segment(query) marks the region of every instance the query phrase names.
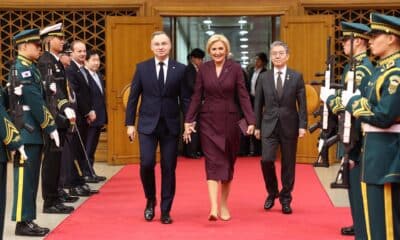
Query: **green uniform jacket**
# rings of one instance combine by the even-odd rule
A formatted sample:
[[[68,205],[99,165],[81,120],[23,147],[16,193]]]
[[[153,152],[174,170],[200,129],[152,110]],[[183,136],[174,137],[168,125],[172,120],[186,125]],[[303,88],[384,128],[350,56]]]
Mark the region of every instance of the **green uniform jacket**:
[[[355,88],[359,89],[361,93],[361,96],[366,96],[366,89],[371,76],[374,69],[373,65],[365,52],[358,55],[354,56],[356,62],[355,77]],[[349,153],[349,159],[355,161],[359,161],[361,147],[362,143],[361,138],[361,122],[357,120],[352,123],[355,124],[354,130],[351,134],[358,134],[353,138],[357,139],[355,145]],[[339,111],[344,111],[344,107],[342,103],[341,98],[340,92],[338,92],[337,95],[333,95],[327,98],[327,105],[329,109],[331,109],[334,114],[338,114]],[[350,67],[348,63],[344,69],[342,76],[341,83],[344,84],[346,83],[346,77]],[[344,150],[343,146],[340,142],[338,148],[338,152],[339,160],[344,154]]]
[[[399,122],[400,116],[400,90],[398,86],[400,83],[400,51],[384,59],[380,60],[375,70],[367,87],[365,88],[366,96],[356,96],[352,97],[346,107],[347,111],[351,112],[353,116],[357,118],[361,121],[379,128],[387,128]],[[400,182],[400,161],[399,157],[400,143],[400,134],[387,132],[364,132],[362,151],[362,170],[361,175],[362,181],[371,184],[383,184],[391,182]]]
[[[46,105],[44,98],[44,94],[41,80],[41,76],[39,71],[34,63],[23,56],[19,55],[15,63],[15,66],[18,73],[18,77],[22,84],[23,84],[22,95],[20,100],[21,104],[25,106],[24,115],[24,122],[34,127],[33,132],[29,132],[24,128],[20,130],[24,145],[25,144],[43,144],[42,128],[48,134],[55,130],[56,126],[53,118]]]
[[[14,150],[20,147],[22,144],[21,138],[19,132],[12,122],[6,111],[5,107],[4,106],[4,94],[2,90],[0,88],[0,138],[3,143],[4,144],[0,144],[0,162],[7,162],[7,155],[5,147],[6,145],[9,150]]]

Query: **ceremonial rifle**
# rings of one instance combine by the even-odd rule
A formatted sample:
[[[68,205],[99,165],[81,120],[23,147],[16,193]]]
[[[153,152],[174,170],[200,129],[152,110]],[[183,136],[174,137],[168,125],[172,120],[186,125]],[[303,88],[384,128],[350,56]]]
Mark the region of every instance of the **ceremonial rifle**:
[[[318,156],[317,160],[314,164],[315,167],[329,167],[329,156],[328,151],[330,146],[325,143],[332,134],[332,132],[336,131],[336,121],[334,117],[329,114],[329,110],[326,103],[320,105],[319,109],[313,113],[315,118],[320,117],[320,120],[316,123],[310,126],[309,129],[310,133],[312,133],[318,129],[320,129],[320,134],[318,142]],[[335,82],[334,66],[335,62],[335,56],[331,52],[331,37],[328,37],[327,42],[327,57],[325,62],[326,66],[326,69],[324,73],[316,73],[315,76],[318,77],[324,77],[324,81],[312,81],[310,85],[322,85],[327,89],[340,87],[340,85]]]
[[[344,147],[345,153],[336,177],[334,182],[331,183],[331,188],[349,188],[349,153],[354,146],[354,134],[351,134],[352,130],[352,115],[348,111],[344,111],[339,113],[339,131],[336,137],[342,142]],[[355,92],[355,81],[356,67],[357,63],[354,57],[354,34],[350,34],[350,50],[349,69],[345,76],[346,91],[351,92]]]

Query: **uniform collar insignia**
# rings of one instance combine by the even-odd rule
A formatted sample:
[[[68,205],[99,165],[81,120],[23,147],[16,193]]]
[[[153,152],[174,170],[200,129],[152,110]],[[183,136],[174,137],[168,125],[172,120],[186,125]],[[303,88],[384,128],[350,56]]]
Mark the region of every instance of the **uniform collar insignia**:
[[[357,62],[361,62],[363,59],[363,58],[367,57],[367,56],[366,52],[362,52],[364,53],[361,53],[357,55],[354,56],[354,57]]]
[[[397,52],[385,58],[378,61],[378,66],[380,66],[384,68],[384,69],[388,69],[394,66],[395,66],[395,60],[399,58],[400,58],[400,52]]]
[[[18,55],[18,57],[17,57],[21,62],[22,64],[26,66],[30,66],[32,63],[32,61],[27,58],[26,57],[22,55]]]

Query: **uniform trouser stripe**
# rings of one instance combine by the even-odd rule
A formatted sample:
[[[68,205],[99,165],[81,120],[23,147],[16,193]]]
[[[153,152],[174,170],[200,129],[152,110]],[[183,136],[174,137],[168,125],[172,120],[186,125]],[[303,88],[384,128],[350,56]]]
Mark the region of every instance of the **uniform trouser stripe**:
[[[77,160],[74,160],[74,164],[77,170],[79,176],[83,176],[83,175],[78,162]]]
[[[361,188],[363,199],[363,204],[365,220],[366,228],[368,239],[369,240],[371,240],[371,234],[370,223],[368,207],[367,187],[367,186],[365,182],[361,182]]]
[[[385,217],[386,235],[386,239],[389,240],[394,240],[394,235],[393,228],[394,230],[393,220],[393,216],[392,193],[392,187],[391,183],[388,183],[384,185],[384,197]]]
[[[18,185],[17,200],[16,217],[16,221],[19,222],[21,221],[22,217],[22,210],[23,196],[23,192],[24,174],[24,167],[19,167],[18,172]]]

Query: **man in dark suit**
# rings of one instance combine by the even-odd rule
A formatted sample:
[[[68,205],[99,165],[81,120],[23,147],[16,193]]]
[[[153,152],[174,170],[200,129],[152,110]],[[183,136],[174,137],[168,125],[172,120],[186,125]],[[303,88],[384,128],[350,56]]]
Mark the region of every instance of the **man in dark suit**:
[[[103,181],[107,178],[103,176],[98,176],[95,172],[93,167],[94,161],[94,157],[100,136],[101,130],[107,122],[107,115],[105,97],[105,88],[103,76],[98,72],[100,65],[100,58],[98,53],[94,51],[88,51],[86,55],[85,67],[87,71],[87,75],[89,82],[90,90],[90,94],[94,110],[96,114],[96,119],[90,123],[87,132],[87,136],[85,144],[86,149],[87,153],[93,172],[95,180]]]
[[[166,33],[159,31],[152,34],[151,43],[151,49],[154,53],[154,57],[137,65],[131,87],[127,106],[125,123],[127,127],[127,133],[132,142],[136,134],[135,120],[138,101],[141,95],[141,103],[139,111],[139,120],[138,125],[140,152],[140,174],[147,202],[144,214],[146,220],[151,222],[154,217],[154,209],[156,202],[155,169],[157,144],[160,144],[161,158],[160,162],[161,166],[162,183],[161,192],[161,221],[164,225],[172,223],[170,212],[175,192],[175,172],[177,160],[178,137],[180,133],[180,104],[184,111],[186,110],[190,99],[190,94],[184,82],[184,72],[185,66],[169,58],[169,53],[171,49],[171,42]]]
[[[86,141],[89,124],[95,121],[96,117],[92,102],[88,76],[84,66],[86,58],[86,45],[81,41],[78,40],[71,43],[72,57],[71,65],[66,68],[67,77],[76,100],[74,105],[76,116],[77,131],[73,133],[70,146],[71,146],[78,162],[79,170],[73,172],[69,184],[71,195],[80,196],[88,196],[91,194],[98,193],[98,190],[93,190],[80,178],[84,176],[89,177],[93,177],[93,172],[84,151],[84,144]],[[63,154],[67,152],[64,151]]]
[[[185,83],[187,84],[190,91],[190,95],[192,95],[197,75],[198,70],[200,66],[203,62],[203,58],[205,57],[205,52],[198,48],[194,48],[190,53],[188,57],[189,63],[185,69]],[[184,150],[184,154],[186,157],[195,159],[201,157],[201,152],[199,136],[198,132],[192,133],[191,138],[191,142],[187,143],[183,143]],[[199,124],[197,121],[197,127]]]
[[[276,41],[271,44],[270,51],[270,56],[274,66],[273,69],[265,72],[260,75],[255,98],[255,111],[257,124],[255,134],[258,139],[262,136],[262,159],[261,161],[262,171],[268,195],[264,205],[265,210],[273,207],[275,199],[279,197],[283,214],[292,214],[291,202],[292,198],[291,194],[294,184],[297,142],[298,138],[305,135],[307,124],[306,99],[304,81],[301,74],[287,67],[287,62],[289,58],[289,50],[287,45],[280,41]],[[282,189],[279,193],[274,162],[276,158],[277,151],[279,144],[281,151],[281,168]]]
[[[266,71],[266,66],[268,62],[268,58],[266,54],[267,53],[261,52],[256,54],[254,67],[250,68],[248,81],[246,83],[246,87],[249,93],[250,98],[253,109],[254,109],[254,103],[257,83],[259,78],[260,74]],[[257,156],[261,155],[261,142],[252,135],[253,136],[249,136],[249,155],[252,156]]]

